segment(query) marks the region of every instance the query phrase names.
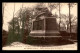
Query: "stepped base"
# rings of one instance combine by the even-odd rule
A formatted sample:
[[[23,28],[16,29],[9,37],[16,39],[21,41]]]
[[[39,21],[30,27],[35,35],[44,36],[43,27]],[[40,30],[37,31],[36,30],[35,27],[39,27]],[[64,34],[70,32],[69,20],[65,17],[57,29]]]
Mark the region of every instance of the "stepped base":
[[[58,31],[45,31],[37,30],[35,31],[31,31],[30,34],[31,37],[63,37],[61,36],[60,36]]]

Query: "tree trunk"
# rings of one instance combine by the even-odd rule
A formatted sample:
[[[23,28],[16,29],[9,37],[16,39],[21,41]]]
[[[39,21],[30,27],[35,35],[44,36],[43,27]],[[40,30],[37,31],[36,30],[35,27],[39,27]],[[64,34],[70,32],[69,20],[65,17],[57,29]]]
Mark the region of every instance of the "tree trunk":
[[[59,4],[59,19],[60,17],[59,26],[59,32],[60,30],[60,25],[61,21],[60,12],[60,2]]]
[[[69,4],[69,18],[70,30],[70,38],[71,36],[71,22],[70,11],[70,2]]]
[[[15,8],[15,4],[14,2],[14,6],[13,17],[13,36],[14,34],[14,16]]]

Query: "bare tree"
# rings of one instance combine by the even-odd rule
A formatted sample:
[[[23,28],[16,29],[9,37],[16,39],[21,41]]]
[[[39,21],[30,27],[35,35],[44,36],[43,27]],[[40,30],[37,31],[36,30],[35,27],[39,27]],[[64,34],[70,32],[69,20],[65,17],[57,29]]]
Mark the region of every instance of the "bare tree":
[[[57,9],[59,5],[59,3],[48,3],[48,6],[50,10],[51,13],[53,9]]]
[[[68,4],[69,8],[69,17],[70,29],[70,34],[71,32],[71,19],[70,14],[71,10],[70,12],[71,8],[72,7],[76,4],[74,3],[70,3]]]
[[[60,17],[59,26],[59,30],[60,32],[60,28],[61,18],[60,7],[60,2],[59,4],[59,19]]]
[[[68,31],[70,27],[69,26],[70,22],[69,21],[69,15],[61,14],[61,17],[63,17],[61,21],[61,24],[65,27],[67,27],[67,31]],[[77,18],[78,17],[74,17],[71,13],[70,18],[71,16],[71,25],[75,24],[76,26]]]
[[[13,36],[14,34],[14,18],[15,8],[15,4],[14,2],[14,6],[13,17]]]

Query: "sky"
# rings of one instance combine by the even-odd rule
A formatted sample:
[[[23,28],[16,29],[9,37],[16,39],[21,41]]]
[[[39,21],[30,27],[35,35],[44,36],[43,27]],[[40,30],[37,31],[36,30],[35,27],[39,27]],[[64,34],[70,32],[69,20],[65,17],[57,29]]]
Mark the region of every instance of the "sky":
[[[8,31],[8,24],[9,26],[8,22],[10,22],[12,20],[13,16],[14,7],[14,3],[3,3],[5,4],[4,9],[4,14],[3,21],[4,19],[3,28],[4,30]],[[61,9],[60,13],[63,14],[64,14],[68,15],[69,13],[69,9],[67,4],[69,3],[61,3],[61,8],[59,9]],[[29,8],[28,7],[32,8],[36,6],[38,3],[23,3],[23,7]],[[71,14],[72,14],[77,17],[77,13],[78,11],[77,12],[78,7],[77,6],[79,4],[75,3],[78,4],[76,5],[72,8],[71,9]],[[15,3],[15,10],[14,14],[22,7],[22,3]],[[52,14],[55,14],[55,11],[58,16],[59,14],[58,8],[57,10],[55,10],[57,9],[53,9],[52,12]],[[57,21],[58,21],[58,20],[57,19]]]

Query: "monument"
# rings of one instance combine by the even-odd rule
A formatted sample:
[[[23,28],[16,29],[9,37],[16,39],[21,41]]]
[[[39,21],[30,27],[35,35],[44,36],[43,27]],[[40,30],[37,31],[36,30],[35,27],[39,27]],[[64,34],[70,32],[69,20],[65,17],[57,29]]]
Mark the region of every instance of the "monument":
[[[52,14],[47,10],[46,9],[45,7],[45,11],[44,9],[42,13],[39,13],[39,15],[37,15],[35,20],[32,21],[32,29],[30,33],[30,36],[33,37],[45,37],[43,38],[50,37],[62,37],[58,34],[60,34],[58,29],[58,25],[56,21],[56,16],[52,16]],[[38,8],[41,9],[43,8]]]

